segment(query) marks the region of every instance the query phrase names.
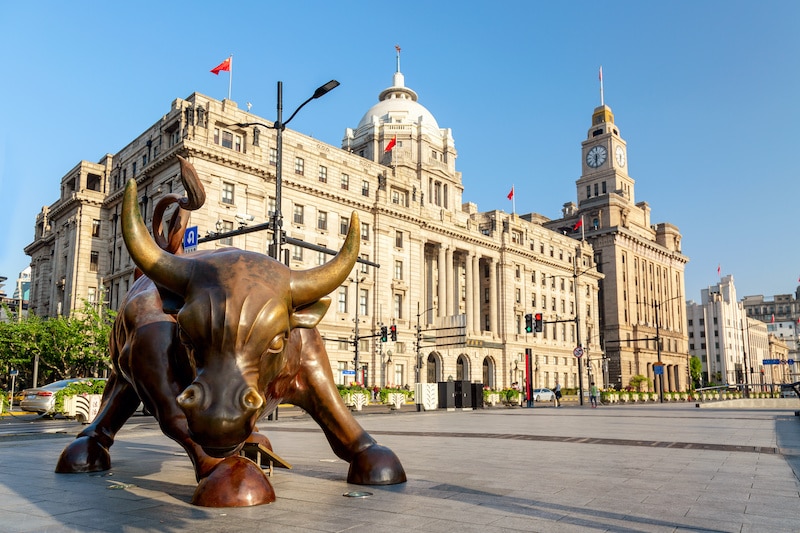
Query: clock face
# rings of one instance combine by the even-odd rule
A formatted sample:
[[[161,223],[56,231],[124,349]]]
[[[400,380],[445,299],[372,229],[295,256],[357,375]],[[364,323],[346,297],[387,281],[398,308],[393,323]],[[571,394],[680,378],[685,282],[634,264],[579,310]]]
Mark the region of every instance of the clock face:
[[[597,168],[601,166],[605,161],[607,157],[607,153],[606,149],[602,146],[595,146],[589,150],[586,156],[586,161],[587,165],[593,168]]]
[[[626,158],[625,159],[625,154],[624,150],[621,146],[617,146],[616,149],[615,154],[616,160],[618,164],[620,167],[624,167]]]

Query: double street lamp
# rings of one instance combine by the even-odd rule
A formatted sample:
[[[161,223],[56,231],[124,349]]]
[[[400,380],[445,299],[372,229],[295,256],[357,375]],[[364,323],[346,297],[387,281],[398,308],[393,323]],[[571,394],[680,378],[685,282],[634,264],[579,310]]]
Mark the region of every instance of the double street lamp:
[[[283,90],[282,81],[277,81],[277,119],[271,126],[260,122],[235,123],[239,127],[260,126],[270,129],[276,129],[276,177],[275,210],[272,216],[273,242],[269,256],[281,261],[281,247],[283,239],[283,220],[281,207],[282,187],[283,131],[288,124],[306,104],[313,100],[321,97],[340,85],[338,81],[332,80],[317,88],[311,97],[304,101],[290,116],[287,120],[283,122]]]

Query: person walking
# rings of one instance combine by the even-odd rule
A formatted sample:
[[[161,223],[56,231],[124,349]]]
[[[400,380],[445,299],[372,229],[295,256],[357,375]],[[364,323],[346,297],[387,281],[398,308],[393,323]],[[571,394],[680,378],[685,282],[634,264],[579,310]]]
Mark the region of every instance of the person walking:
[[[556,407],[561,407],[561,397],[562,399],[561,384],[557,382],[556,381],[555,391],[554,389]]]
[[[590,389],[590,399],[591,407],[596,409],[597,405],[598,387],[595,384],[595,382],[591,382]]]

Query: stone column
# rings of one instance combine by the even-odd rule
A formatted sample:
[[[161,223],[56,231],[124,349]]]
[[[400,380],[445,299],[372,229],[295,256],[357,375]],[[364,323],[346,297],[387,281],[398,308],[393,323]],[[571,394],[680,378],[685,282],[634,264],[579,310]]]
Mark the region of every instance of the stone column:
[[[465,259],[465,308],[467,323],[467,332],[474,332],[475,328],[474,324],[475,316],[473,305],[473,297],[474,285],[472,277],[473,275],[473,254],[468,254]]]
[[[437,316],[442,317],[446,316],[447,300],[446,249],[444,245],[440,243],[438,253],[438,293]]]
[[[489,288],[490,310],[490,329],[494,335],[498,334],[498,300],[497,296],[498,286],[498,261],[492,258],[490,268],[490,274],[489,278],[490,284]]]
[[[472,309],[474,316],[473,321],[475,333],[480,333],[483,327],[481,314],[482,302],[480,278],[480,259],[477,254],[472,257],[473,269],[472,268],[473,279],[473,309]]]
[[[455,271],[453,257],[453,249],[450,247],[446,249],[445,269],[446,281],[446,311],[444,316],[447,316],[455,314],[455,307],[454,303]]]

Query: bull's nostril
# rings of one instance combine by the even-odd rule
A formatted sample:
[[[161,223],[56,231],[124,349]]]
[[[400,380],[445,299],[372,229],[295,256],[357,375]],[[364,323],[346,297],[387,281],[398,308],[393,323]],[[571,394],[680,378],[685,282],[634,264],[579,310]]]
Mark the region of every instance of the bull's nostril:
[[[249,387],[244,393],[242,397],[242,404],[246,409],[255,410],[259,409],[263,405],[263,401],[260,394],[253,387]]]
[[[177,397],[177,401],[180,406],[186,408],[196,405],[199,401],[200,393],[200,389],[195,385],[190,385]]]

